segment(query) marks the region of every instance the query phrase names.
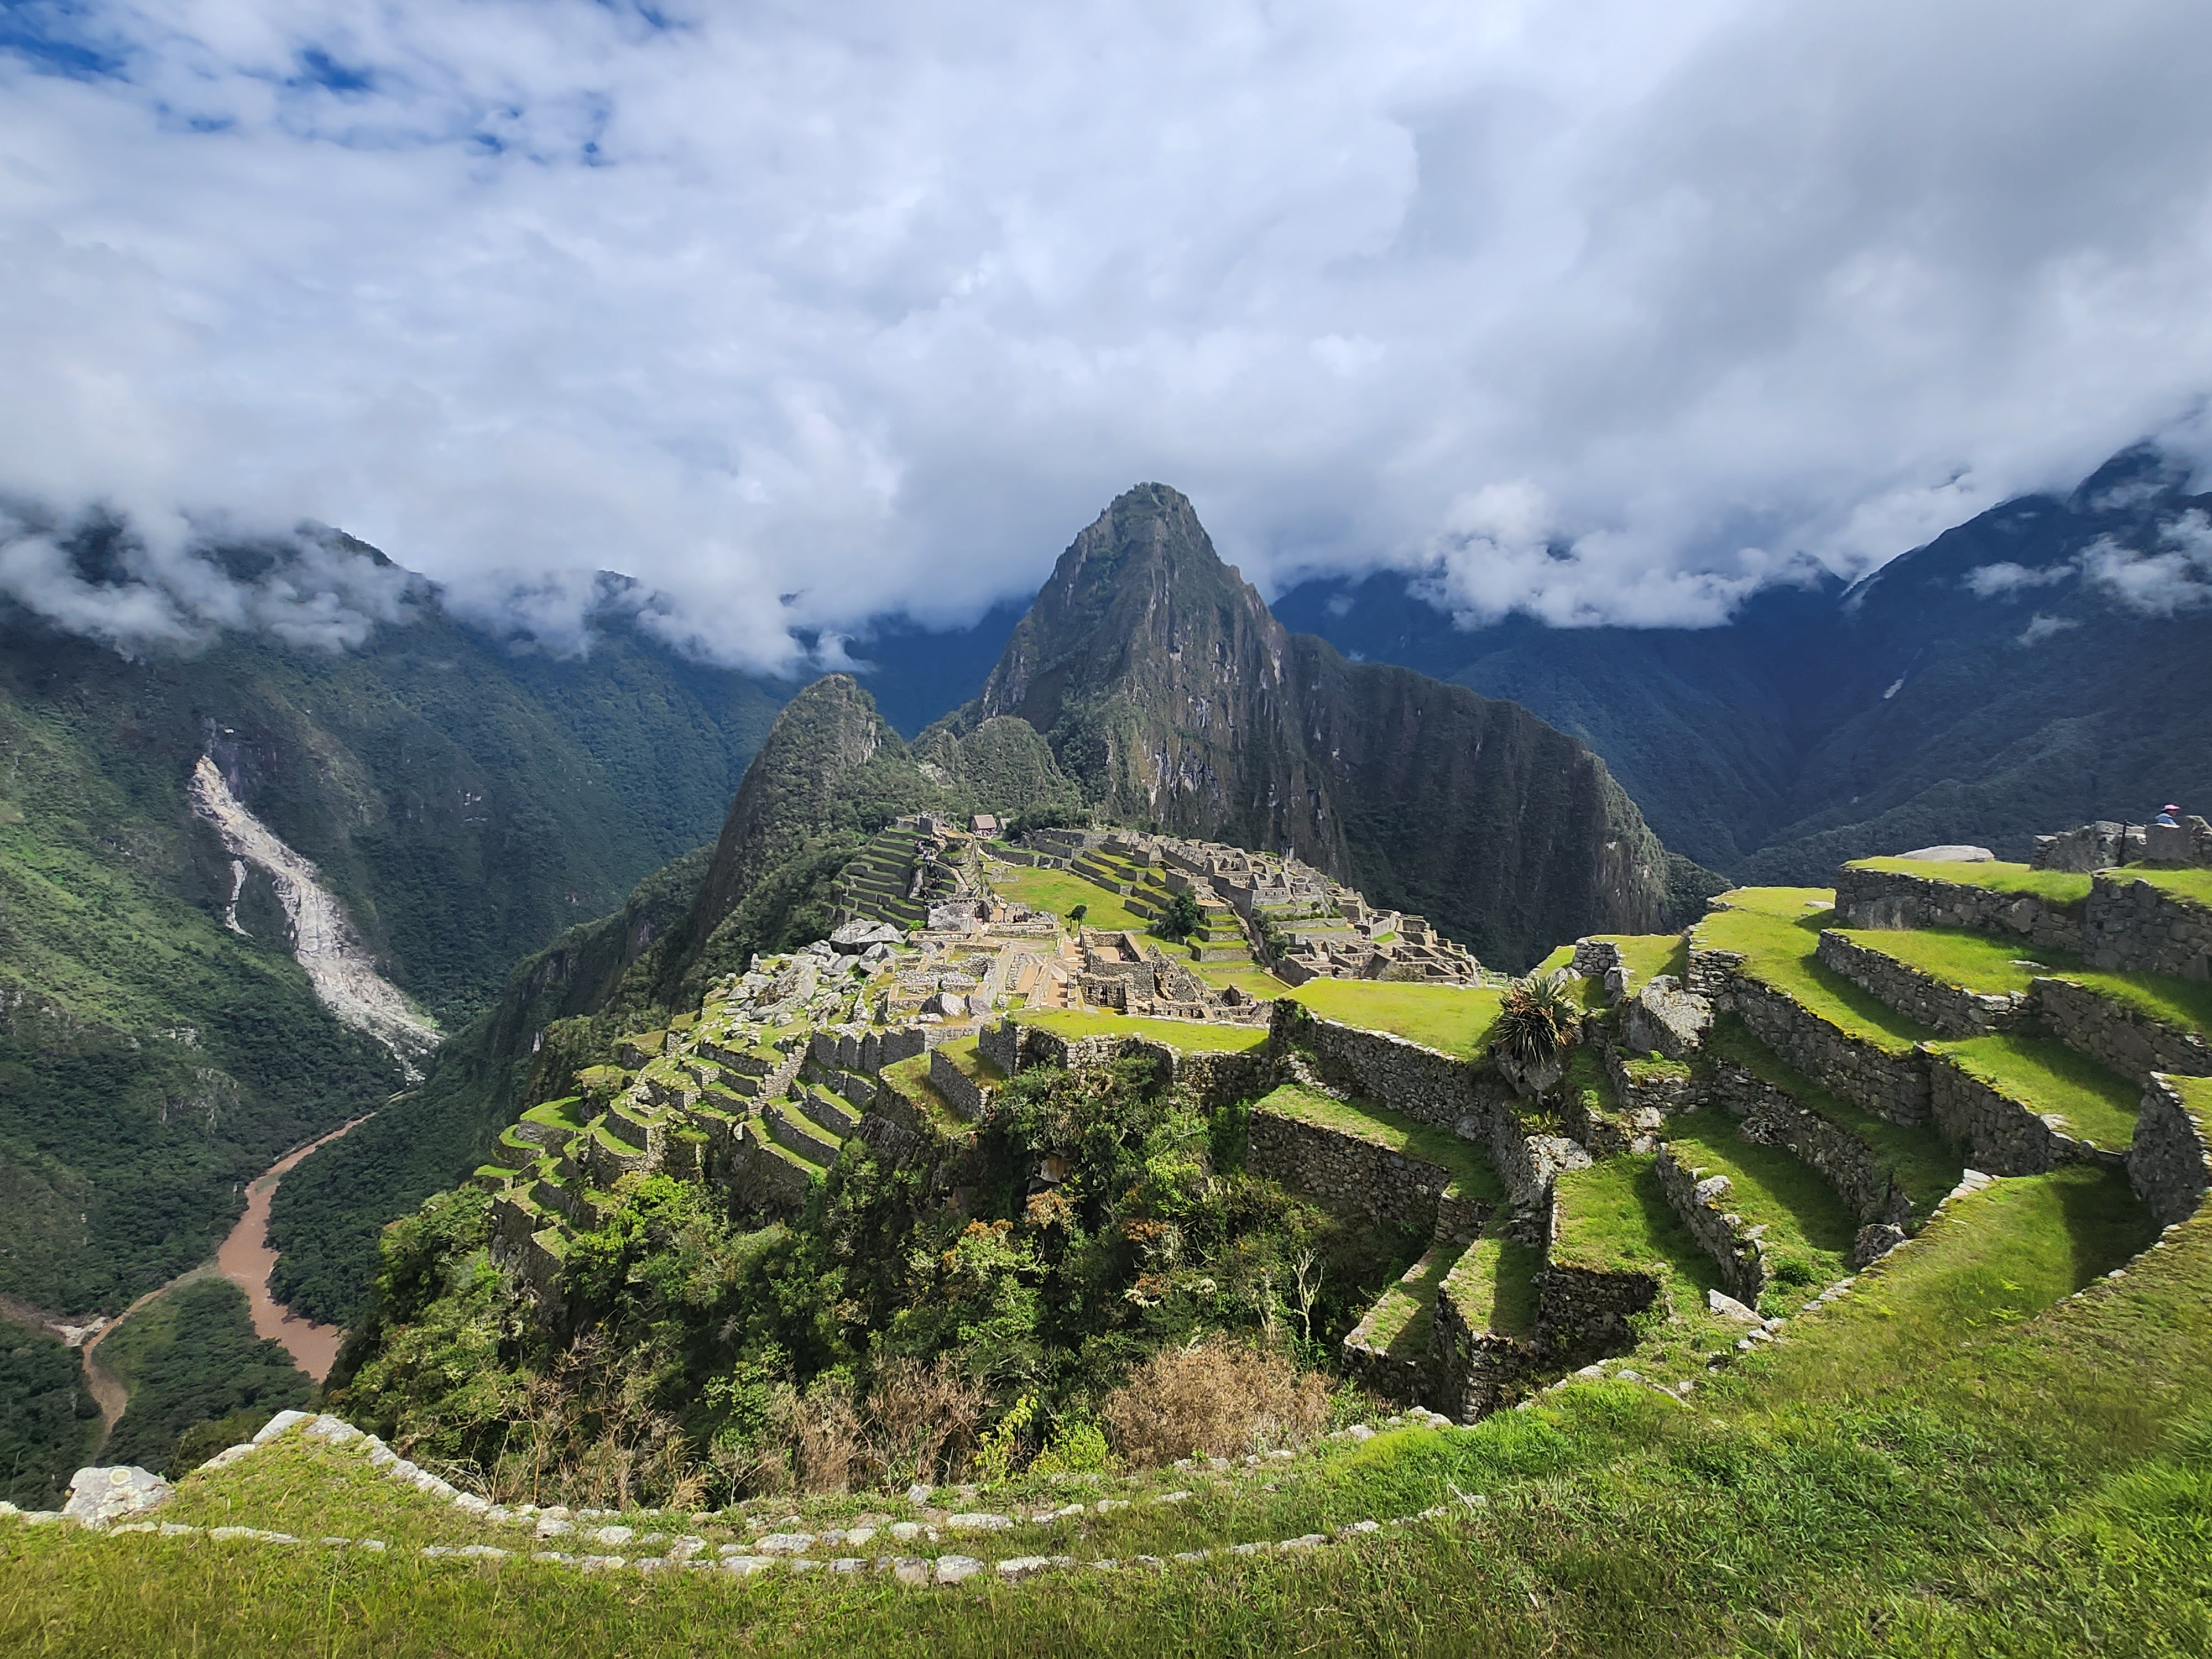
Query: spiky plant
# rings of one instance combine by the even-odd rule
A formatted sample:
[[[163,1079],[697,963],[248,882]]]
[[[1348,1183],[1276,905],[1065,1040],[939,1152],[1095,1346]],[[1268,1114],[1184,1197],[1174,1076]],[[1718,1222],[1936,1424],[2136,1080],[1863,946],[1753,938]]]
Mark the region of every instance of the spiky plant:
[[[1526,1071],[1535,1071],[1547,1066],[1579,1039],[1579,1013],[1561,981],[1549,975],[1532,975],[1512,981],[1504,993],[1489,1038],[1492,1051]]]

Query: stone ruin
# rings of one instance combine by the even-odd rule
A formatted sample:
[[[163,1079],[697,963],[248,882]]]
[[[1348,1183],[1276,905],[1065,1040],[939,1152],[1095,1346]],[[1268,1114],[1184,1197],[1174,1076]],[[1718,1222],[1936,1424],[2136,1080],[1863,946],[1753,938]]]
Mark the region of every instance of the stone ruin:
[[[2033,868],[2088,874],[2135,863],[2166,867],[2212,867],[2212,823],[2194,814],[2183,816],[2176,824],[2129,824],[2109,821],[2095,821],[2060,835],[2036,836],[2030,861]]]

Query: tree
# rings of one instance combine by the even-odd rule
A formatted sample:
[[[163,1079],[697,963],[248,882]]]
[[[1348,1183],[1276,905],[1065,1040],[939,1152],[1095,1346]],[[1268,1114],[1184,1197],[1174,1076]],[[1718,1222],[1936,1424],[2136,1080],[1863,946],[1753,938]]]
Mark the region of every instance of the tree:
[[[1176,892],[1171,896],[1166,911],[1155,924],[1155,931],[1162,937],[1178,942],[1200,929],[1203,919],[1195,898],[1189,892]]]

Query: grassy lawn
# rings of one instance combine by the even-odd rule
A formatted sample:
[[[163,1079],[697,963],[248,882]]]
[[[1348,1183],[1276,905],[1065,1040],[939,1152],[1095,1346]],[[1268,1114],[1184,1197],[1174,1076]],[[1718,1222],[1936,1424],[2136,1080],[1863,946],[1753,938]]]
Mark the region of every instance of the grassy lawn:
[[[1855,860],[1847,867],[1873,869],[1960,884],[1979,886],[2000,892],[2029,894],[2059,905],[2071,905],[2087,898],[2093,886],[2090,874],[2037,870],[2025,865],[2000,862],[1956,863],[1885,858]]]
[[[1774,1283],[1763,1311],[1776,1315],[1791,1311],[1806,1292],[1834,1282],[1850,1273],[1850,1252],[1861,1222],[1813,1169],[1781,1148],[1747,1142],[1736,1132],[1734,1119],[1707,1110],[1678,1117],[1670,1127],[1668,1139],[1678,1160],[1711,1175],[1726,1176],[1733,1185],[1723,1207],[1767,1229],[1762,1240]]]
[[[1717,1018],[1705,1044],[1709,1053],[1741,1066],[1867,1145],[1909,1198],[1917,1216],[1924,1218],[1958,1183],[1964,1169],[1962,1158],[1929,1127],[1907,1128],[1876,1117],[1815,1085],[1749,1035],[1736,1015],[1725,1013]]]
[[[1888,956],[1952,985],[1982,993],[2027,993],[2034,977],[2055,977],[2093,989],[2152,1018],[2185,1030],[2212,1032],[2212,985],[2161,975],[2109,972],[2082,968],[2064,954],[2047,951],[2033,957],[2023,944],[1961,930],[1842,930],[1853,943]]]
[[[583,1127],[596,1110],[590,1102],[580,1097],[570,1097],[532,1106],[521,1115],[522,1121],[571,1131]]]
[[[1183,1052],[1240,1052],[1261,1046],[1267,1040],[1267,1026],[1127,1017],[1109,1011],[1085,1010],[1018,1011],[1010,1016],[1020,1023],[1048,1030],[1071,1039],[1098,1036],[1129,1036],[1152,1038]]]
[[[1317,1016],[1362,1029],[1389,1032],[1462,1060],[1478,1058],[1499,1006],[1501,992],[1490,988],[1359,981],[1315,980],[1296,988],[1290,994]]]
[[[1674,1285],[1678,1303],[1686,1294],[1701,1306],[1705,1291],[1720,1286],[1717,1267],[1668,1203],[1657,1177],[1656,1154],[1620,1156],[1559,1176],[1555,1189],[1560,1226],[1550,1255],[1553,1263],[1614,1272],[1645,1272]]]
[[[1543,1253],[1535,1247],[1515,1243],[1494,1235],[1477,1239],[1455,1262],[1444,1282],[1473,1330],[1524,1337],[1534,1328],[1537,1302],[1535,1279],[1543,1264]]]
[[[1930,1047],[1952,1059],[1964,1071],[2037,1113],[2062,1115],[2073,1134],[2106,1149],[2124,1150],[2131,1141],[2142,1092],[2135,1085],[2056,1042],[2008,1035],[1936,1042]]]
[[[1935,1035],[1815,960],[1819,933],[1832,917],[1827,889],[1763,888],[1735,890],[1720,896],[1729,908],[1712,911],[1697,924],[1692,935],[1699,946],[1741,953],[1743,975],[1781,993],[1843,1030],[1891,1053],[1902,1053]]]
[[[1143,933],[1152,926],[1151,921],[1127,909],[1118,894],[1069,872],[1028,866],[993,865],[988,871],[989,884],[1003,897],[1053,915],[1072,924],[1072,912],[1079,906],[1086,908],[1082,926],[1110,930],[1132,930]]]
[[[1419,1158],[1448,1170],[1468,1198],[1494,1206],[1504,1201],[1504,1188],[1484,1149],[1462,1138],[1374,1104],[1348,1103],[1293,1083],[1279,1087],[1255,1104],[1254,1109],[1356,1135],[1403,1156]]]
[[[1218,988],[1237,988],[1260,1000],[1271,1000],[1290,994],[1291,987],[1254,963],[1191,963],[1185,964],[1206,983]]]

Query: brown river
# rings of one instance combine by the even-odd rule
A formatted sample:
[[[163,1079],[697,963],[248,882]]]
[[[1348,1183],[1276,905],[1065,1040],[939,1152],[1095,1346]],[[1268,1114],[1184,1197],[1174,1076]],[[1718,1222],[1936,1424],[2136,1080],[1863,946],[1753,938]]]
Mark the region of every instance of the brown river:
[[[297,1317],[271,1297],[268,1280],[278,1257],[266,1240],[270,1206],[282,1176],[308,1156],[368,1120],[366,1116],[348,1123],[281,1159],[249,1186],[246,1210],[217,1250],[216,1271],[241,1287],[250,1301],[253,1327],[258,1336],[279,1342],[289,1352],[295,1364],[319,1383],[327,1377],[343,1336],[343,1328]]]

